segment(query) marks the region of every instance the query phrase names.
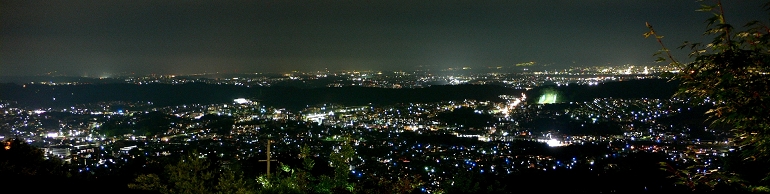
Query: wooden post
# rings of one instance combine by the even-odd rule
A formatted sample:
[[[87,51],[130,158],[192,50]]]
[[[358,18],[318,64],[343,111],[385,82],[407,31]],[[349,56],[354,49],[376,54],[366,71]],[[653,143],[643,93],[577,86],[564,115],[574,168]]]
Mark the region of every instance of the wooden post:
[[[266,160],[258,160],[261,162],[266,162],[267,164],[267,178],[270,178],[270,162],[276,160],[271,160],[271,140],[268,140],[267,145],[267,147]]]

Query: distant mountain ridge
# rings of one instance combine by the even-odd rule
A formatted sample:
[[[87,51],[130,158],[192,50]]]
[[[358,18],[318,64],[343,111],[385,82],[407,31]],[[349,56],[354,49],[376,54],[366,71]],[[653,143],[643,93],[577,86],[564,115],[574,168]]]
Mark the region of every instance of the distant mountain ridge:
[[[349,105],[365,105],[371,103],[377,105],[384,105],[398,103],[406,103],[431,102],[472,99],[482,101],[503,101],[498,95],[511,95],[518,96],[522,93],[526,93],[529,100],[535,100],[545,89],[550,88],[562,94],[565,101],[587,101],[597,98],[611,97],[618,98],[667,98],[672,96],[677,84],[661,80],[635,80],[631,81],[603,83],[597,86],[544,86],[527,91],[508,88],[497,85],[443,85],[412,89],[399,89],[360,87],[320,88],[270,87],[250,87],[197,83],[172,85],[166,84],[151,84],[141,85],[121,83],[74,85],[60,85],[54,86],[35,84],[23,86],[18,84],[0,84],[0,100],[16,101],[22,105],[33,107],[67,107],[78,104],[112,101],[126,101],[130,102],[141,101],[153,102],[156,106],[167,106],[189,104],[202,104],[227,103],[236,98],[246,98],[259,100],[266,105],[297,110],[313,104],[334,103]]]
[[[96,84],[119,83],[124,82],[121,80],[110,78],[98,78],[88,77],[66,76],[0,76],[0,83],[4,83],[27,84],[32,82],[36,83],[45,82],[52,82],[56,83],[69,82],[89,83]]]

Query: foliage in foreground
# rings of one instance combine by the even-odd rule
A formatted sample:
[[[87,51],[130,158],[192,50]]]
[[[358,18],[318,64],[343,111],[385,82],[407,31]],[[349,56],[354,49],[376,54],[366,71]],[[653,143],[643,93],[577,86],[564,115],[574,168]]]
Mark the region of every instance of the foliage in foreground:
[[[237,165],[227,167],[214,164],[204,157],[193,152],[174,165],[167,165],[163,174],[148,174],[140,175],[135,179],[135,183],[129,184],[129,188],[164,193],[237,193],[241,194],[258,193],[300,194],[305,193],[331,194],[336,193],[412,193],[423,184],[419,176],[400,178],[394,181],[374,177],[360,186],[349,181],[349,172],[351,159],[355,156],[355,151],[349,143],[343,142],[338,151],[333,152],[328,159],[334,171],[329,175],[325,174],[317,175],[311,173],[316,163],[310,157],[310,149],[306,146],[302,146],[299,158],[303,160],[301,167],[295,168],[281,164],[279,172],[271,175],[263,175],[252,179],[246,178],[239,172]]]
[[[40,176],[55,177],[65,177],[69,176],[60,160],[52,159],[46,159],[43,150],[34,147],[16,138],[0,142],[3,146],[0,146],[0,171],[3,176],[24,177]]]
[[[726,21],[721,1],[716,1],[716,5],[704,5],[697,11],[712,12],[712,17],[707,20],[708,28],[704,34],[714,38],[709,44],[685,42],[680,48],[692,49],[689,56],[694,61],[687,63],[682,63],[674,58],[670,52],[663,44],[661,35],[657,34],[651,25],[646,24],[650,31],[645,33],[645,37],[655,37],[664,49],[656,53],[659,61],[667,61],[680,71],[672,78],[681,82],[677,96],[690,99],[694,102],[713,103],[713,108],[707,112],[713,124],[732,126],[735,137],[731,143],[735,143],[744,157],[743,162],[752,162],[767,163],[770,159],[770,59],[770,27],[758,21],[750,22],[744,26],[745,30],[738,30]],[[726,170],[715,170],[693,174],[691,169],[676,170],[667,165],[666,170],[670,171],[685,185],[696,191],[715,191],[725,187],[748,191],[768,191],[767,184],[769,168],[757,168],[765,173],[765,180],[744,180],[740,174]]]

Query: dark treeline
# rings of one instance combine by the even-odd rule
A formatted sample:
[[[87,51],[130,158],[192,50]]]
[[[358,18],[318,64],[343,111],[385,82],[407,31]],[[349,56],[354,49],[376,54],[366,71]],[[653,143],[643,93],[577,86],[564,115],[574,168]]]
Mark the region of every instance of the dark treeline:
[[[236,98],[247,98],[260,100],[264,105],[294,109],[300,109],[310,105],[333,103],[348,105],[366,105],[370,103],[377,105],[385,105],[397,103],[410,103],[473,99],[481,101],[501,101],[498,95],[519,95],[524,91],[493,85],[444,85],[413,89],[396,89],[361,87],[323,88],[269,87],[250,87],[196,83],[175,85],[161,84],[138,85],[134,84],[100,84],[55,86],[37,85],[0,84],[0,99],[16,101],[25,106],[42,107],[68,107],[73,105],[109,101],[145,101],[152,102],[157,106],[169,106],[187,104],[206,104],[231,102]],[[674,92],[677,84],[662,80],[653,79],[603,83],[597,86],[584,86],[576,85],[556,87],[552,86],[539,87],[526,92],[530,100],[536,100],[546,90],[555,90],[560,94],[560,101],[588,101],[594,98],[612,97],[617,98],[670,98]]]
[[[433,86],[428,88],[408,89],[396,89],[361,87],[323,88],[312,88],[304,89],[293,87],[248,87],[229,85],[220,85],[196,83],[178,85],[158,84],[141,85],[129,84],[68,85],[64,86],[0,84],[0,99],[16,101],[23,105],[32,106],[55,107],[59,106],[68,107],[75,104],[80,104],[110,101],[145,101],[152,102],[158,106],[167,106],[187,104],[206,104],[231,102],[236,98],[247,98],[261,100],[265,105],[293,109],[300,109],[310,105],[329,103],[337,103],[347,105],[386,104],[420,102],[431,102],[472,99],[481,100],[500,101],[499,95],[505,94],[510,95],[521,94],[520,90],[511,89],[499,86],[480,85]]]
[[[591,101],[595,98],[606,98],[631,99],[639,98],[666,99],[672,97],[677,90],[678,82],[662,79],[644,79],[637,80],[614,82],[608,82],[599,84],[594,86],[582,85],[556,86],[555,85],[538,87],[526,92],[529,102],[537,102],[542,94],[548,92],[554,92],[558,94],[558,102],[578,102]]]

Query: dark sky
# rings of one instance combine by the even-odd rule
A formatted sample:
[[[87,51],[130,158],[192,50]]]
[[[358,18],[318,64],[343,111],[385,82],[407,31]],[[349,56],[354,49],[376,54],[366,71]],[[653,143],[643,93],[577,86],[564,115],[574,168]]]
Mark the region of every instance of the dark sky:
[[[122,72],[178,74],[212,72],[250,72],[337,69],[410,70],[419,65],[428,65],[437,68],[469,66],[474,67],[499,66],[531,61],[556,67],[600,65],[653,64],[652,54],[660,48],[653,39],[644,39],[642,35],[646,31],[645,22],[653,24],[673,49],[686,40],[706,40],[701,36],[708,14],[694,11],[700,4],[692,0],[592,0],[462,1],[444,0],[428,1],[406,0],[346,0],[198,1],[97,0],[93,1],[69,0],[0,0],[0,75],[33,75],[56,71],[60,74],[102,76]],[[739,25],[751,20],[767,20],[760,0],[724,0],[728,20]]]

